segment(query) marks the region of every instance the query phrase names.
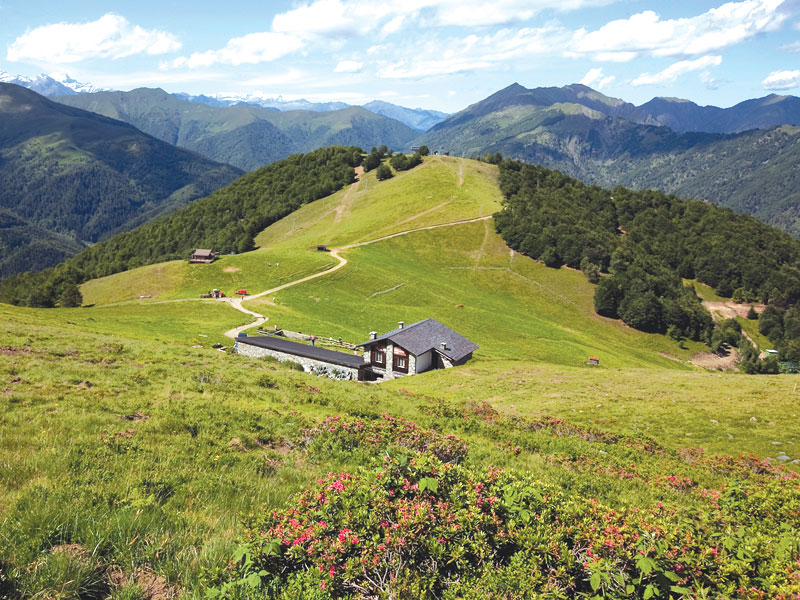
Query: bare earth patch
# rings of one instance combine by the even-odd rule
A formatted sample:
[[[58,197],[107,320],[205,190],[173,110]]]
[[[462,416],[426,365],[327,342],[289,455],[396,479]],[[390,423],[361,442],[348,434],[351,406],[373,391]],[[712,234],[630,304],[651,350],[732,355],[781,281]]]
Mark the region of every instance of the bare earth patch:
[[[228,273],[235,273],[241,271],[241,269],[237,267],[229,266],[231,267],[227,267],[223,268],[223,272]]]
[[[30,354],[34,351],[28,348],[17,348],[9,346],[0,347],[0,355],[4,355],[9,356],[21,354]]]
[[[705,352],[696,354],[691,357],[691,363],[704,368],[711,369],[738,370],[737,365],[739,357],[738,351],[735,348],[727,351],[716,353]]]
[[[178,595],[178,590],[168,584],[165,578],[150,571],[143,569],[138,569],[130,576],[121,570],[116,569],[110,572],[109,577],[112,584],[118,588],[124,588],[132,584],[140,588],[144,597],[148,600],[170,600]]]
[[[746,318],[750,308],[751,304],[748,303],[738,303],[730,301],[719,301],[715,302],[709,301],[703,301],[702,304],[710,313],[720,315],[722,318],[727,319],[738,317]],[[760,314],[765,310],[765,304],[752,304],[757,313]]]

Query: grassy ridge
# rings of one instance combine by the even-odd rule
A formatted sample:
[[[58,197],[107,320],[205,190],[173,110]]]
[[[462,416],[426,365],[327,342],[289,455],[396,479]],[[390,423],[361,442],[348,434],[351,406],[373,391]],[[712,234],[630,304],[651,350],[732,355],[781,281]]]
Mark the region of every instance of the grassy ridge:
[[[398,320],[412,322],[433,316],[454,326],[481,346],[480,357],[538,360],[573,366],[584,364],[588,356],[600,353],[613,367],[656,365],[666,368],[681,368],[691,352],[660,336],[648,336],[595,315],[592,304],[593,288],[580,272],[565,269],[554,271],[521,255],[510,252],[489,220],[419,232],[344,251],[350,264],[334,274],[278,293],[276,307],[257,300],[247,305],[270,316],[272,324],[361,342],[372,329],[383,331],[395,327]],[[255,241],[267,250],[300,249],[319,242],[337,246],[372,240],[398,232],[489,215],[499,207],[495,166],[450,157],[431,157],[421,166],[385,182],[376,182],[370,173],[353,194],[351,189],[303,208],[263,231]],[[337,209],[347,213],[337,223]]]

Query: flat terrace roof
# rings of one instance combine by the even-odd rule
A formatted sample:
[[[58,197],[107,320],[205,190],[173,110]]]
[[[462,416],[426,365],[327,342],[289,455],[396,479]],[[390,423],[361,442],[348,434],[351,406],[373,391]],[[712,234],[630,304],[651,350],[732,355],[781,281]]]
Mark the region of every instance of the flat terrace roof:
[[[361,355],[354,355],[299,343],[275,336],[236,337],[236,343],[243,343],[302,357],[352,368],[360,368],[368,365]]]

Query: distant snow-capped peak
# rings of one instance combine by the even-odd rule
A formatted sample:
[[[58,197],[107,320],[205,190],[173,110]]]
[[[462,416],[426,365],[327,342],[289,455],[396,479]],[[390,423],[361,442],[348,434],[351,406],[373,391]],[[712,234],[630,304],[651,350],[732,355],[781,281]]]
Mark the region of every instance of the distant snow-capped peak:
[[[85,93],[90,93],[105,90],[88,83],[79,82],[65,73],[41,74],[35,77],[31,77],[16,75],[12,75],[4,71],[0,71],[0,82],[17,84],[37,92],[46,96],[52,96]]]
[[[106,88],[99,88],[90,83],[80,82],[71,77],[66,73],[55,73],[48,75],[42,75],[39,77],[47,77],[76,92],[77,93],[92,93],[106,90]]]

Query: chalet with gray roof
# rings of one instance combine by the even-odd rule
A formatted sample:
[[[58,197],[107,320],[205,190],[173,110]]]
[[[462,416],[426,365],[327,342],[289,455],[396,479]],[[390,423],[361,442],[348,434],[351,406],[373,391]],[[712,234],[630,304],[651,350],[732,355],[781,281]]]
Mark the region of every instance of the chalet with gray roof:
[[[421,373],[432,369],[447,368],[463,364],[469,360],[478,346],[473,342],[434,319],[430,318],[409,325],[399,322],[399,327],[380,336],[375,332],[370,332],[370,340],[358,345],[364,348],[364,359],[376,376],[386,379],[392,379],[403,376]]]

